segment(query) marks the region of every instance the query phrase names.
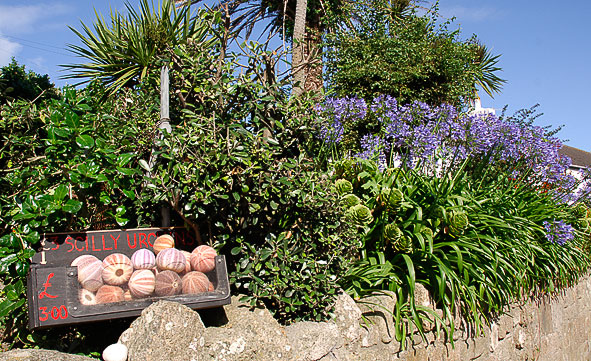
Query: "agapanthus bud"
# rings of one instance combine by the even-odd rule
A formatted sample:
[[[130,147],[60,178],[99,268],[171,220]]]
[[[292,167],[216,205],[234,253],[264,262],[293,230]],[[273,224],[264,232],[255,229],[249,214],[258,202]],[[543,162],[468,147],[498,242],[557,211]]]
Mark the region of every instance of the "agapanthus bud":
[[[421,228],[421,234],[426,237],[432,239],[433,239],[434,235],[434,233],[432,229],[428,227],[424,226],[426,227]]]
[[[342,178],[346,179],[350,181],[356,177],[357,173],[357,166],[354,160],[350,158],[339,161],[335,166],[335,170],[336,176]]]
[[[574,212],[576,217],[579,218],[585,218],[587,215],[587,208],[585,204],[579,202],[574,208]]]

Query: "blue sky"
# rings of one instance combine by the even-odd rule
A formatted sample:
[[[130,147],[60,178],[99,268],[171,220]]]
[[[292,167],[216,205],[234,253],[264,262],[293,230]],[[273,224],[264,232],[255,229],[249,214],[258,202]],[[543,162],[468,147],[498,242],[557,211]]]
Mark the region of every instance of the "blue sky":
[[[469,38],[473,33],[496,54],[502,54],[499,65],[504,69],[500,76],[508,80],[502,92],[493,99],[482,94],[483,107],[493,107],[499,110],[505,105],[509,105],[509,113],[538,104],[543,115],[537,123],[541,125],[566,125],[557,137],[570,140],[565,144],[591,152],[591,113],[587,108],[591,78],[591,68],[588,63],[591,56],[591,34],[588,17],[591,12],[591,2],[587,0],[574,0],[566,4],[555,1],[491,0],[472,1],[466,0],[440,0],[440,12],[447,17],[456,16],[454,26],[460,26],[463,38]],[[59,87],[67,82],[58,78],[63,74],[58,65],[77,62],[77,58],[70,55],[65,44],[78,42],[68,25],[80,29],[80,19],[89,25],[94,17],[94,7],[101,13],[108,14],[110,6],[117,9],[124,9],[124,0],[90,2],[77,0],[49,1],[23,0],[19,2],[0,0],[0,66],[7,64],[12,56],[28,68],[39,73],[47,73]],[[138,0],[130,0],[133,5]]]

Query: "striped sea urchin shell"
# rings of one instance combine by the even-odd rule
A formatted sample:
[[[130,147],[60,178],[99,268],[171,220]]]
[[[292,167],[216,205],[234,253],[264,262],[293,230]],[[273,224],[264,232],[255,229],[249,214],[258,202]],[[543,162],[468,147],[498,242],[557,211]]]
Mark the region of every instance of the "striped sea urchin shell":
[[[79,300],[80,304],[85,305],[93,305],[97,304],[96,297],[96,295],[92,292],[86,289],[80,289],[78,294],[79,296]]]
[[[113,253],[106,257],[103,261],[103,265],[106,267],[110,265],[119,264],[125,264],[131,266],[132,266],[132,263],[129,257],[121,253]]]
[[[185,271],[186,265],[186,261],[185,257],[181,251],[177,249],[173,248],[169,248],[161,251],[156,257],[156,263],[157,267],[161,270],[170,270],[179,273]]]
[[[215,267],[215,258],[217,255],[216,251],[211,247],[206,245],[202,245],[195,248],[192,252],[190,262],[193,270],[205,273],[212,271]]]
[[[183,276],[182,281],[182,294],[197,294],[201,293],[208,292],[210,282],[208,278],[204,273],[197,271],[192,271]]]
[[[192,268],[191,269],[190,259],[191,253],[187,251],[181,250],[181,252],[185,257],[186,262],[185,263],[185,270],[182,272],[180,273],[185,274],[191,272]]]
[[[155,294],[158,296],[171,296],[176,295],[181,293],[182,289],[182,281],[179,275],[175,272],[168,270],[160,272],[155,276]]]
[[[70,266],[74,267],[77,266],[81,263],[86,262],[90,260],[98,261],[100,260],[96,257],[95,256],[86,254],[87,255],[83,255],[79,256],[72,261],[70,265]]]
[[[102,272],[102,277],[105,284],[112,285],[118,286],[126,284],[129,280],[133,272],[133,268],[131,264],[112,264],[105,267]]]
[[[139,249],[132,255],[131,260],[133,266],[135,270],[144,269],[152,269],[155,265],[155,259],[156,257],[153,252],[147,249]]]
[[[103,284],[102,274],[103,270],[103,264],[100,260],[93,256],[91,257],[85,258],[76,262],[78,271],[78,280],[81,286],[89,291],[96,292]]]
[[[154,273],[150,270],[145,269],[134,271],[128,283],[129,290],[131,294],[134,298],[144,298],[150,296],[154,292],[155,286],[155,278]]]
[[[165,234],[158,236],[157,238],[154,242],[153,246],[154,252],[156,255],[160,252],[165,249],[172,248],[174,248],[175,244],[174,239],[171,235]]]
[[[99,288],[96,294],[96,299],[97,303],[101,304],[108,303],[119,302],[124,301],[124,292],[122,288],[117,286],[108,285],[104,285]]]

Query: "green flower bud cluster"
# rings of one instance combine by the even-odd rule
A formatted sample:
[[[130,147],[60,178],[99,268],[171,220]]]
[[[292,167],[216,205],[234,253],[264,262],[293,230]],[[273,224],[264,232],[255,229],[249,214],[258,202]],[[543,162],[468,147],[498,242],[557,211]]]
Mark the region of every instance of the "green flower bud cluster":
[[[433,239],[434,235],[434,233],[432,229],[426,226],[421,229],[421,234],[427,238]]]
[[[408,253],[412,252],[412,242],[410,238],[406,236],[403,235],[397,242],[392,243],[392,247],[395,252],[400,253]]]
[[[449,228],[450,234],[455,235],[453,236],[458,236],[464,233],[468,226],[469,222],[468,216],[464,212],[458,211],[452,211],[448,213],[448,221],[447,223]]]
[[[380,201],[386,209],[389,214],[394,215],[397,213],[401,206],[402,202],[404,198],[403,194],[398,188],[391,189],[387,187],[383,187],[380,196]]]
[[[389,223],[384,227],[383,236],[387,243],[395,243],[399,241],[403,236],[403,234],[399,227],[395,224],[393,223]]]
[[[579,228],[583,233],[591,233],[591,218],[579,218],[577,222],[578,222]]]
[[[348,209],[346,216],[348,220],[355,225],[360,226],[366,226],[373,221],[373,216],[369,208],[362,204],[358,204]]]
[[[339,179],[335,181],[335,188],[337,192],[340,196],[345,196],[343,195],[351,194],[353,190],[353,186],[351,182],[349,180],[343,179]]]
[[[343,196],[342,195],[341,200],[342,204],[344,208],[348,208],[347,209],[356,205],[361,204],[361,201],[359,197],[353,194],[347,194]]]
[[[344,159],[336,164],[335,167],[336,176],[346,179],[350,181],[356,177],[357,173],[357,165],[353,159]]]

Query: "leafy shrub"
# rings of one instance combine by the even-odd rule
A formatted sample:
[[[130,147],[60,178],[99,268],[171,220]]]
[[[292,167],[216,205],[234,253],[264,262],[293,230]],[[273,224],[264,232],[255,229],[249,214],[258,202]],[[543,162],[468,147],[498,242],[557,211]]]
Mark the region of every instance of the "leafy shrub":
[[[381,94],[387,94],[397,98],[402,103],[408,103],[417,100],[431,104],[447,103],[457,105],[475,96],[477,83],[490,94],[498,92],[504,81],[495,74],[500,69],[496,65],[499,56],[492,56],[486,48],[478,44],[475,38],[465,41],[460,40],[459,30],[452,31],[448,29],[450,22],[441,22],[435,9],[422,16],[414,13],[397,16],[388,13],[388,8],[393,2],[373,1],[371,5],[362,4],[355,13],[358,21],[329,37],[326,67],[326,77],[329,88],[335,92],[338,97],[355,96],[369,100]]]
[[[103,92],[100,86],[92,86],[84,90],[64,89],[60,98],[50,100],[38,105],[25,101],[19,101],[4,105],[0,110],[1,114],[0,132],[2,136],[0,154],[2,177],[0,181],[0,270],[5,286],[1,293],[7,298],[0,303],[0,319],[12,333],[8,338],[22,343],[26,338],[26,313],[24,289],[25,277],[29,267],[29,260],[39,245],[40,233],[90,229],[100,229],[154,224],[152,202],[139,196],[143,187],[143,173],[138,164],[139,159],[149,153],[154,127],[150,122],[156,108],[144,105],[148,94],[130,91],[119,98],[99,102]]]

